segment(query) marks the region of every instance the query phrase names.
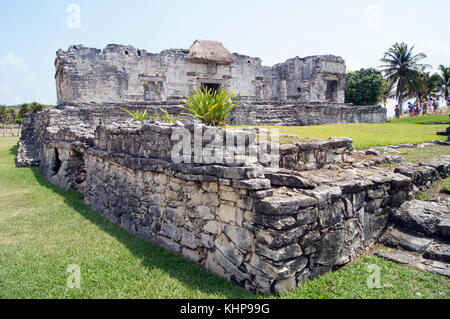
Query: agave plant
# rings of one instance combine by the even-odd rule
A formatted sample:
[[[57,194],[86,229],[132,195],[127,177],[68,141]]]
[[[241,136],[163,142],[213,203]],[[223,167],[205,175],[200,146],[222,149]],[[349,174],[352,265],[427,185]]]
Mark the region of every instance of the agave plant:
[[[204,124],[212,126],[226,126],[226,117],[240,102],[236,102],[240,95],[235,96],[234,93],[230,93],[221,87],[216,92],[205,87],[202,89],[193,90],[191,96],[185,96],[183,102],[184,106],[179,107],[189,112],[182,115],[188,115],[200,119]]]
[[[149,119],[149,117],[147,113],[147,110],[145,110],[142,112],[139,110],[132,112],[124,108],[121,108],[129,114],[137,121],[142,122]]]
[[[156,121],[161,121],[167,123],[174,124],[179,120],[180,116],[180,115],[175,116],[168,113],[168,111],[160,108],[160,110],[162,113],[162,115],[158,114],[160,113],[156,113],[151,117]]]

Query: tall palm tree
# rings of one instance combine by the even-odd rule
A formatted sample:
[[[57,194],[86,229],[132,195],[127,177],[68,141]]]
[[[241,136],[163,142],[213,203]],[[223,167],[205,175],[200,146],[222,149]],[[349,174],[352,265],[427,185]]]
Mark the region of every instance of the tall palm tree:
[[[439,65],[439,70],[442,74],[439,74],[439,80],[438,85],[442,92],[445,99],[445,103],[446,103],[448,107],[450,105],[449,101],[450,81],[450,67],[446,67],[443,65]]]
[[[424,53],[413,54],[414,46],[410,47],[407,44],[403,43],[396,43],[384,53],[383,57],[381,60],[384,64],[380,66],[386,79],[392,87],[395,87],[395,96],[398,102],[398,107],[402,110],[403,101],[409,97],[411,92],[413,92],[414,84],[415,80],[421,71],[424,71],[427,66],[429,65],[418,63],[427,57]]]

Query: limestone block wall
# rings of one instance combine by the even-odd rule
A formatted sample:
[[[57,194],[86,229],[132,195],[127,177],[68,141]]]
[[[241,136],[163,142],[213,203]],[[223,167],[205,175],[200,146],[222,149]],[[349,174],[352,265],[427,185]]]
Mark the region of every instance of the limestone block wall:
[[[55,62],[55,74],[58,105],[66,103],[118,103],[154,101],[168,101],[177,100],[190,93],[192,89],[200,88],[202,83],[218,84],[236,94],[240,93],[243,99],[254,101],[285,100],[289,99],[307,102],[315,101],[324,102],[331,100],[338,103],[344,103],[345,63],[342,58],[330,55],[295,58],[274,66],[263,66],[260,58],[233,53],[234,62],[230,66],[213,63],[199,63],[188,60],[189,49],[171,49],[156,53],[151,53],[129,46],[111,44],[102,50],[76,45],[70,46],[68,50],[58,50]],[[330,81],[335,83],[331,86],[327,85]]]
[[[356,106],[344,104],[326,103],[305,103],[307,104],[289,102],[283,103],[277,103],[273,102],[269,103],[256,103],[243,103],[229,115],[228,120],[231,125],[269,125],[292,126],[297,126],[320,125],[342,123],[381,123],[387,121],[386,109],[381,106]]]
[[[279,293],[297,286],[302,282],[353,260],[380,237],[387,225],[390,213],[407,200],[413,198],[411,177],[378,169],[353,169],[342,172],[323,169],[303,172],[307,167],[306,158],[316,156],[315,163],[323,164],[322,154],[333,154],[329,160],[337,165],[351,149],[351,140],[338,139],[286,146],[280,149],[280,168],[267,167],[257,162],[244,163],[239,165],[182,163],[175,163],[169,156],[169,148],[174,144],[170,132],[180,126],[151,123],[140,124],[128,122],[96,123],[96,118],[84,123],[84,112],[75,108],[65,110],[50,110],[33,115],[33,134],[25,134],[18,157],[18,166],[27,164],[40,165],[45,177],[60,187],[79,190],[94,210],[138,236],[152,241],[185,257],[243,287],[266,294]],[[29,145],[33,146],[33,157],[24,156]]]

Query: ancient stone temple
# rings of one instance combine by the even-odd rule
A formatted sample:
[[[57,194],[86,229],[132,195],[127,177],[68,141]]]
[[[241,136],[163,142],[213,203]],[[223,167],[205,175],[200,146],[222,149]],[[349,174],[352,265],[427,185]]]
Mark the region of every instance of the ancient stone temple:
[[[84,201],[110,221],[140,237],[156,243],[245,288],[267,294],[283,292],[323,273],[337,268],[355,259],[376,243],[395,220],[400,220],[402,229],[422,230],[411,223],[407,207],[394,219],[401,206],[414,198],[417,187],[450,174],[450,156],[445,156],[433,162],[415,167],[402,167],[395,171],[375,165],[402,160],[391,155],[375,158],[353,157],[352,140],[347,138],[307,139],[291,144],[279,145],[275,139],[267,139],[267,131],[260,128],[234,130],[183,121],[170,124],[153,121],[136,122],[120,107],[157,109],[161,107],[177,113],[180,97],[203,85],[216,90],[220,85],[242,95],[242,103],[232,116],[233,123],[302,124],[337,122],[382,121],[386,113],[375,107],[360,108],[343,104],[344,61],[338,57],[326,56],[293,59],[272,67],[262,66],[259,59],[230,53],[218,42],[196,41],[189,50],[168,50],[156,55],[124,46],[109,45],[104,51],[75,46],[66,51],[58,50],[56,64],[58,107],[25,116],[16,162],[18,167],[38,166],[48,180],[62,188],[76,190],[83,194]],[[426,242],[421,249],[424,256],[434,259],[432,271],[447,273],[447,259],[450,214],[433,218]],[[408,246],[398,233],[392,231],[386,240],[396,246]],[[214,162],[204,154],[214,154]],[[444,206],[439,212],[448,212]]]
[[[330,55],[314,56],[303,58],[296,57],[270,67],[261,64],[261,59],[230,52],[219,42],[214,41],[196,40],[189,49],[173,49],[154,54],[130,46],[108,45],[103,51],[81,46],[71,46],[68,51],[58,50],[55,63],[58,106],[73,103],[119,104],[124,105],[137,104],[143,107],[156,107],[160,105],[177,105],[181,99],[194,89],[205,87],[216,89],[221,86],[241,96],[242,105],[230,116],[231,124],[251,124],[300,125],[356,122],[381,122],[386,120],[386,110],[380,106],[360,107],[344,104],[344,90],[346,69],[344,59]]]

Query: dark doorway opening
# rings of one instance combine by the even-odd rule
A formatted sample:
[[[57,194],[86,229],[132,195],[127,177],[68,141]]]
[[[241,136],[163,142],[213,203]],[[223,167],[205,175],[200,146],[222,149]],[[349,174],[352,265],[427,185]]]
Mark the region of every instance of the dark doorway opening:
[[[217,83],[203,83],[202,82],[201,87],[203,91],[206,87],[206,89],[209,90],[211,89],[213,93],[217,91],[221,86],[221,84]]]
[[[337,81],[327,81],[326,94],[326,100],[329,102],[335,102],[337,99]]]
[[[62,162],[59,157],[59,153],[57,148],[54,148],[54,157],[53,170],[54,174],[58,174],[59,171],[62,165]]]

